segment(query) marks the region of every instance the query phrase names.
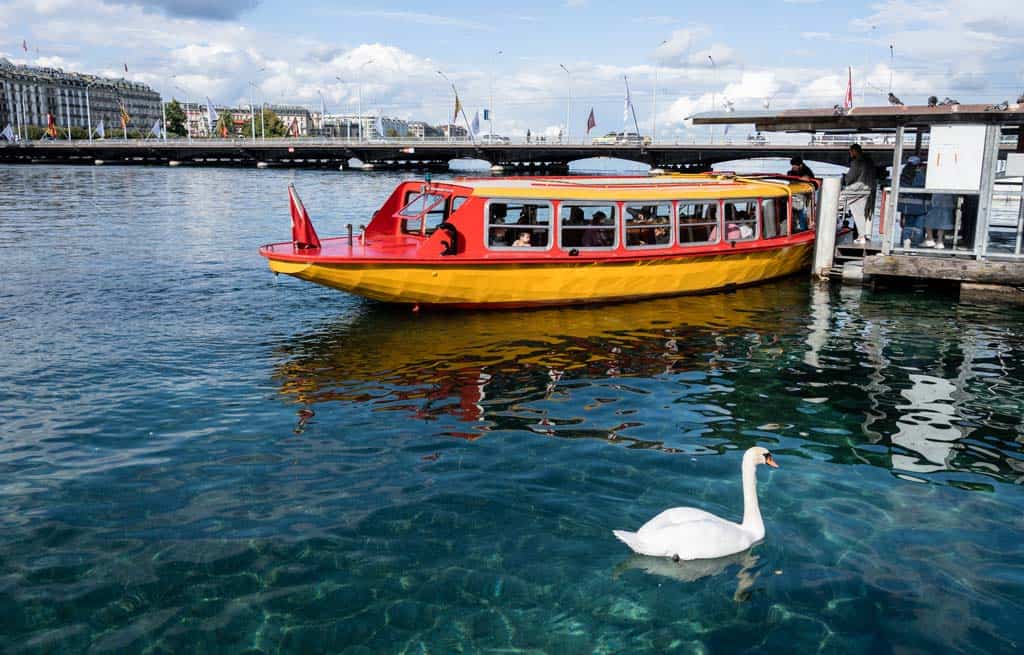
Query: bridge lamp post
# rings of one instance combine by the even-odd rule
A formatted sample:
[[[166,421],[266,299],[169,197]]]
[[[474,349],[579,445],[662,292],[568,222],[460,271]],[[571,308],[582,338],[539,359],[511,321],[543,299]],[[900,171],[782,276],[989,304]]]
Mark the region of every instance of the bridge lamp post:
[[[713,58],[709,53],[708,58],[712,69],[713,75],[712,104],[712,111],[714,111],[716,106],[716,98],[717,100],[716,92],[718,80],[717,75],[717,68]],[[710,127],[710,143],[714,145],[714,123]]]
[[[346,128],[347,140],[350,141],[351,139],[351,121],[346,118]],[[349,84],[339,76],[336,76],[336,80],[342,85]],[[351,101],[349,101],[348,106],[349,112],[351,109]]]
[[[375,60],[371,58],[359,66],[357,70],[358,114],[358,134],[359,142],[363,143],[363,129],[362,125],[363,121],[362,112],[362,101],[361,90],[362,72],[365,67],[366,66],[374,62]]]
[[[249,81],[248,84],[250,88],[250,108],[251,120],[252,138],[254,142],[256,138],[255,121],[255,115],[254,94],[257,89],[257,84],[253,81]],[[262,67],[255,72],[260,73],[265,71],[267,67]],[[261,129],[263,125],[263,118],[262,103],[261,106]],[[262,132],[262,138],[265,142],[265,129]]]
[[[571,86],[572,76],[569,70],[562,64],[559,64],[560,68],[567,74],[567,102],[566,109],[565,132],[565,143],[571,143],[570,126],[571,96]]]
[[[458,95],[457,90],[453,82],[441,71],[437,69],[437,73],[448,82],[452,89],[457,106],[458,104]],[[448,136],[449,142],[451,142],[453,137],[454,129],[452,129],[456,126],[457,116],[457,112],[453,117]]]
[[[93,132],[92,132],[91,115],[89,88],[97,83],[94,81],[86,85],[85,89],[86,107],[87,114],[88,132],[89,130],[88,139],[91,143],[92,140]]]
[[[494,110],[493,101],[494,93],[493,95],[494,65],[492,62],[491,71],[489,81],[489,99],[488,103],[489,107],[488,116],[489,130],[491,143],[493,144],[494,131],[493,128],[493,114]],[[496,50],[495,59],[502,54],[502,50]]]
[[[192,139],[191,128],[191,124],[188,113],[188,109],[189,103],[187,99],[187,92],[180,86],[172,84],[173,88],[181,92],[183,96],[186,130],[188,141],[191,145]],[[172,78],[176,76],[172,76]]]
[[[654,70],[654,82],[652,104],[653,108],[652,115],[652,130],[651,141],[653,145],[656,141],[657,119],[657,102],[658,80],[658,61],[656,55],[655,59]],[[667,40],[663,40],[658,47],[659,49],[667,43]]]

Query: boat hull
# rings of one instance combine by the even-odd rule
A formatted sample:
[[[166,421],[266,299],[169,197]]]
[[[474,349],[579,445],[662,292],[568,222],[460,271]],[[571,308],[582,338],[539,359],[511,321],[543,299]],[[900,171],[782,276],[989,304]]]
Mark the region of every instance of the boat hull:
[[[501,308],[620,302],[675,295],[701,293],[757,283],[794,274],[809,267],[813,243],[808,241],[782,247],[700,255],[689,255],[621,261],[610,260],[447,264],[418,262],[403,263],[284,261],[271,258],[268,264],[273,271],[383,302],[428,306]]]

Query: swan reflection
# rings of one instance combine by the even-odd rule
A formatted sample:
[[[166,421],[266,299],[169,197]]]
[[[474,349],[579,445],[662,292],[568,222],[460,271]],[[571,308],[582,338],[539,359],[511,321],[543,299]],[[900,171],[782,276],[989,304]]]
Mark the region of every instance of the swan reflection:
[[[748,550],[743,552],[720,558],[712,559],[674,561],[670,558],[633,555],[619,564],[612,575],[616,579],[629,570],[640,570],[647,574],[671,579],[678,582],[687,583],[695,582],[704,578],[719,575],[738,566],[735,576],[737,584],[733,599],[738,602],[747,599],[760,573],[758,568],[759,556]]]

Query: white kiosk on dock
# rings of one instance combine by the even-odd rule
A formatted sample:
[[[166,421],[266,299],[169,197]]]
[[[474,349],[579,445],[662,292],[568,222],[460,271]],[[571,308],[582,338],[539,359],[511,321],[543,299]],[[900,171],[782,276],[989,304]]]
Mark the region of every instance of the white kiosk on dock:
[[[797,110],[741,115],[719,112],[694,115],[694,124],[753,123],[758,131],[808,132],[814,141],[861,143],[865,152],[874,153],[876,165],[890,164],[890,185],[883,187],[873,223],[879,227],[872,245],[854,247],[843,243],[818,249],[839,259],[855,256],[863,261],[863,280],[941,280],[959,284],[962,295],[990,294],[1024,303],[1024,201],[1024,105],[1002,103],[997,105],[896,106]],[[901,199],[920,198],[924,207],[947,202],[955,217],[952,228],[936,246],[926,247],[899,211]],[[927,162],[924,187],[901,187],[900,172],[912,154]],[[831,198],[822,198],[822,229],[833,225],[825,217]],[[815,271],[832,269],[832,257],[815,262]],[[834,182],[823,187],[835,193],[838,186]],[[810,147],[805,159],[814,160]]]

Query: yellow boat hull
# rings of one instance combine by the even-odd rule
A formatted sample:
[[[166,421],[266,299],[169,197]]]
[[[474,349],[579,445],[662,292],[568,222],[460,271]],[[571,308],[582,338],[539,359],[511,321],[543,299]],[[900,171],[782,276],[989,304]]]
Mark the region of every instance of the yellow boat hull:
[[[626,261],[460,264],[438,264],[324,263],[269,260],[272,271],[380,301],[391,303],[469,307],[479,306],[512,307],[616,302],[703,292],[752,284],[793,274],[809,267],[813,243],[807,242],[779,248],[708,255]]]

